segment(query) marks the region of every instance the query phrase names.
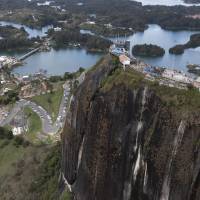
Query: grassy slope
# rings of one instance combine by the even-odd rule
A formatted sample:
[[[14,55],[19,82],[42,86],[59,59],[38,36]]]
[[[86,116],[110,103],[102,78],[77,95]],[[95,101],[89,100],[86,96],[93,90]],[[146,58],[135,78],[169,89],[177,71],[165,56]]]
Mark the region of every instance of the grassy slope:
[[[63,95],[63,90],[64,89],[60,88],[58,90],[51,93],[46,94],[38,96],[35,96],[30,99],[35,102],[39,105],[43,107],[43,108],[47,110],[47,111],[52,117],[53,121],[55,121],[57,117],[60,105],[61,100]]]
[[[0,180],[1,184],[0,189],[0,193],[1,199],[9,200],[12,199],[22,199],[22,196],[26,197],[28,190],[27,188],[30,183],[33,177],[32,177],[36,171],[39,164],[36,160],[40,160],[44,158],[44,153],[41,147],[36,148],[31,145],[24,147],[22,145],[16,146],[15,144],[15,140],[13,139],[9,140],[5,139],[1,139],[0,142],[1,146],[0,151]],[[26,191],[22,191],[22,185]],[[9,144],[5,145],[1,145],[6,142]]]
[[[35,199],[40,200],[59,200],[59,181],[58,181],[60,170],[60,158],[61,160],[60,144],[48,145],[42,145],[38,146],[30,145],[25,147],[21,146],[16,147],[13,139],[12,138],[7,145],[1,146],[0,151],[0,157],[1,155],[0,164],[0,199],[9,200]],[[69,199],[70,195],[67,191],[64,196],[65,200]],[[6,141],[8,139],[0,139],[0,145]]]

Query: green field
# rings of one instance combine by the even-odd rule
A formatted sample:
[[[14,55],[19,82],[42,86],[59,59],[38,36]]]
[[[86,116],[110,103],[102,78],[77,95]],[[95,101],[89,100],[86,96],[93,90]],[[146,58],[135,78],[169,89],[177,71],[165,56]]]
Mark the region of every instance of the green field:
[[[53,93],[43,94],[45,95],[35,96],[30,99],[33,101],[44,108],[50,114],[54,123],[55,119],[56,120],[59,110],[59,109],[63,94],[63,88],[60,88],[56,91],[51,92]]]
[[[26,135],[27,139],[31,141],[32,142],[34,142],[37,138],[37,134],[42,132],[42,123],[40,117],[34,112],[30,108],[26,107],[25,110],[24,110],[28,120],[28,133]]]

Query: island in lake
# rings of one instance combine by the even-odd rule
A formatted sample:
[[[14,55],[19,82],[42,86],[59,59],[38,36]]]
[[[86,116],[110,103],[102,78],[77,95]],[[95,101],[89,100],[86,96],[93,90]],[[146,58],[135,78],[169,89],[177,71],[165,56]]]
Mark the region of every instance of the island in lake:
[[[172,54],[174,54],[179,55],[184,53],[184,45],[175,45],[175,46],[169,49],[169,53]]]
[[[163,48],[156,45],[148,44],[143,44],[141,45],[135,45],[132,49],[132,53],[136,56],[152,57],[159,57],[164,55],[165,54],[165,50]]]
[[[173,47],[169,49],[169,53],[172,54],[177,54],[175,55],[182,54],[183,54],[185,49],[194,48],[196,48],[200,46],[200,34],[194,34],[190,36],[190,40],[188,42],[184,44],[176,45]]]

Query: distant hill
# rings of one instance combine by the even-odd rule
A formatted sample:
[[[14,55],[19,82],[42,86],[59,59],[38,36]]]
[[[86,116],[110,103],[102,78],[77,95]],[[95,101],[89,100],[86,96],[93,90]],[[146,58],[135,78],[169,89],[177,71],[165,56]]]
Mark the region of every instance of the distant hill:
[[[200,0],[184,0],[184,2],[190,4],[190,3],[199,4],[200,2]]]

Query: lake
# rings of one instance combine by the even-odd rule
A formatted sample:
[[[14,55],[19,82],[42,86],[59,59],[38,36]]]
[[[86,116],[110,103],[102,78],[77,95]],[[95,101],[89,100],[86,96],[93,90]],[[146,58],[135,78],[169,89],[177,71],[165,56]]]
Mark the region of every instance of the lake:
[[[185,50],[184,54],[180,55],[173,55],[168,53],[169,49],[170,48],[177,44],[183,44],[187,42],[192,34],[198,33],[194,31],[169,31],[162,29],[160,26],[152,24],[154,25],[149,25],[149,28],[143,32],[138,32],[126,38],[126,39],[131,41],[131,49],[136,44],[155,44],[160,46],[165,49],[165,54],[163,57],[155,58],[137,57],[139,58],[148,64],[155,66],[174,68],[185,71],[187,71],[186,66],[188,64],[200,64],[200,48],[192,49]],[[80,66],[85,68],[93,66],[102,56],[102,54],[96,53],[87,53],[86,49],[70,48],[65,49],[55,50],[52,49],[50,52],[40,52],[33,55],[25,60],[26,63],[23,66],[15,68],[13,71],[23,75],[27,74],[31,74],[39,71],[39,69],[46,69],[49,75],[61,75],[65,72],[71,72],[76,71]],[[44,36],[49,27],[46,27],[41,30],[31,29],[29,27],[13,23],[5,22],[0,22],[4,25],[12,25],[18,28],[23,26],[28,33],[30,37]],[[10,55],[14,56],[19,57],[26,52],[1,52],[0,55]],[[81,34],[93,34],[89,31],[81,30]],[[114,41],[116,38],[109,38]]]
[[[183,2],[185,1],[181,0],[135,0],[133,1],[141,2],[143,6],[144,5],[158,5],[173,6],[180,5],[187,6],[191,6],[196,5],[194,6],[199,6],[200,4],[187,4]]]
[[[193,49],[189,49],[185,50],[184,54],[180,55],[175,55],[169,54],[169,48],[170,48],[177,44],[183,44],[187,42],[192,34],[198,33],[199,32],[191,31],[168,31],[161,28],[160,26],[156,25],[149,25],[149,28],[143,32],[139,32],[134,34],[133,35],[126,38],[126,39],[131,41],[131,50],[134,45],[139,44],[154,44],[160,46],[165,49],[165,55],[162,57],[157,58],[137,57],[139,58],[145,61],[145,62],[154,66],[163,66],[168,67],[175,68],[186,71],[186,65],[190,63],[195,64],[200,64],[200,48]],[[116,39],[112,38],[113,42]],[[123,39],[125,38],[121,38],[119,39]]]
[[[66,72],[72,72],[76,71],[81,67],[87,68],[92,66],[95,65],[98,60],[102,57],[102,53],[88,53],[85,49],[73,48],[67,48],[65,49],[56,50],[52,49],[51,51],[47,52],[39,52],[29,57],[24,61],[25,63],[24,65],[16,68],[14,68],[13,72],[16,73],[23,75],[30,74],[37,72],[41,69],[43,69],[47,70],[48,75],[62,75]],[[19,29],[23,27],[29,35],[29,38],[36,37],[38,36],[41,37],[45,36],[48,29],[52,28],[52,26],[48,26],[44,27],[41,29],[32,29],[24,25],[21,25],[16,23],[0,21],[1,26],[5,26],[10,25]],[[0,52],[0,55],[6,55],[13,56],[18,58],[28,52],[17,52],[13,51],[15,52]]]
[[[73,72],[77,71],[80,67],[87,68],[91,67],[96,64],[97,61],[102,57],[102,53],[87,53],[86,49],[70,48],[65,48],[67,49],[52,50],[48,52],[39,52],[29,57],[24,61],[26,63],[23,65],[13,69],[13,72],[22,75],[33,74],[41,69],[43,69],[47,70],[47,74],[50,75],[62,75],[66,72]],[[0,52],[0,55],[8,55],[18,57],[20,57],[24,52],[19,53],[15,52]]]
[[[51,28],[54,26],[48,25],[50,26],[46,26],[40,29],[33,29],[27,26],[16,23],[1,21],[0,20],[0,25],[3,26],[12,26],[18,29],[22,28],[22,26],[29,35],[29,38],[37,37],[37,36],[41,37],[46,36],[46,32]]]

